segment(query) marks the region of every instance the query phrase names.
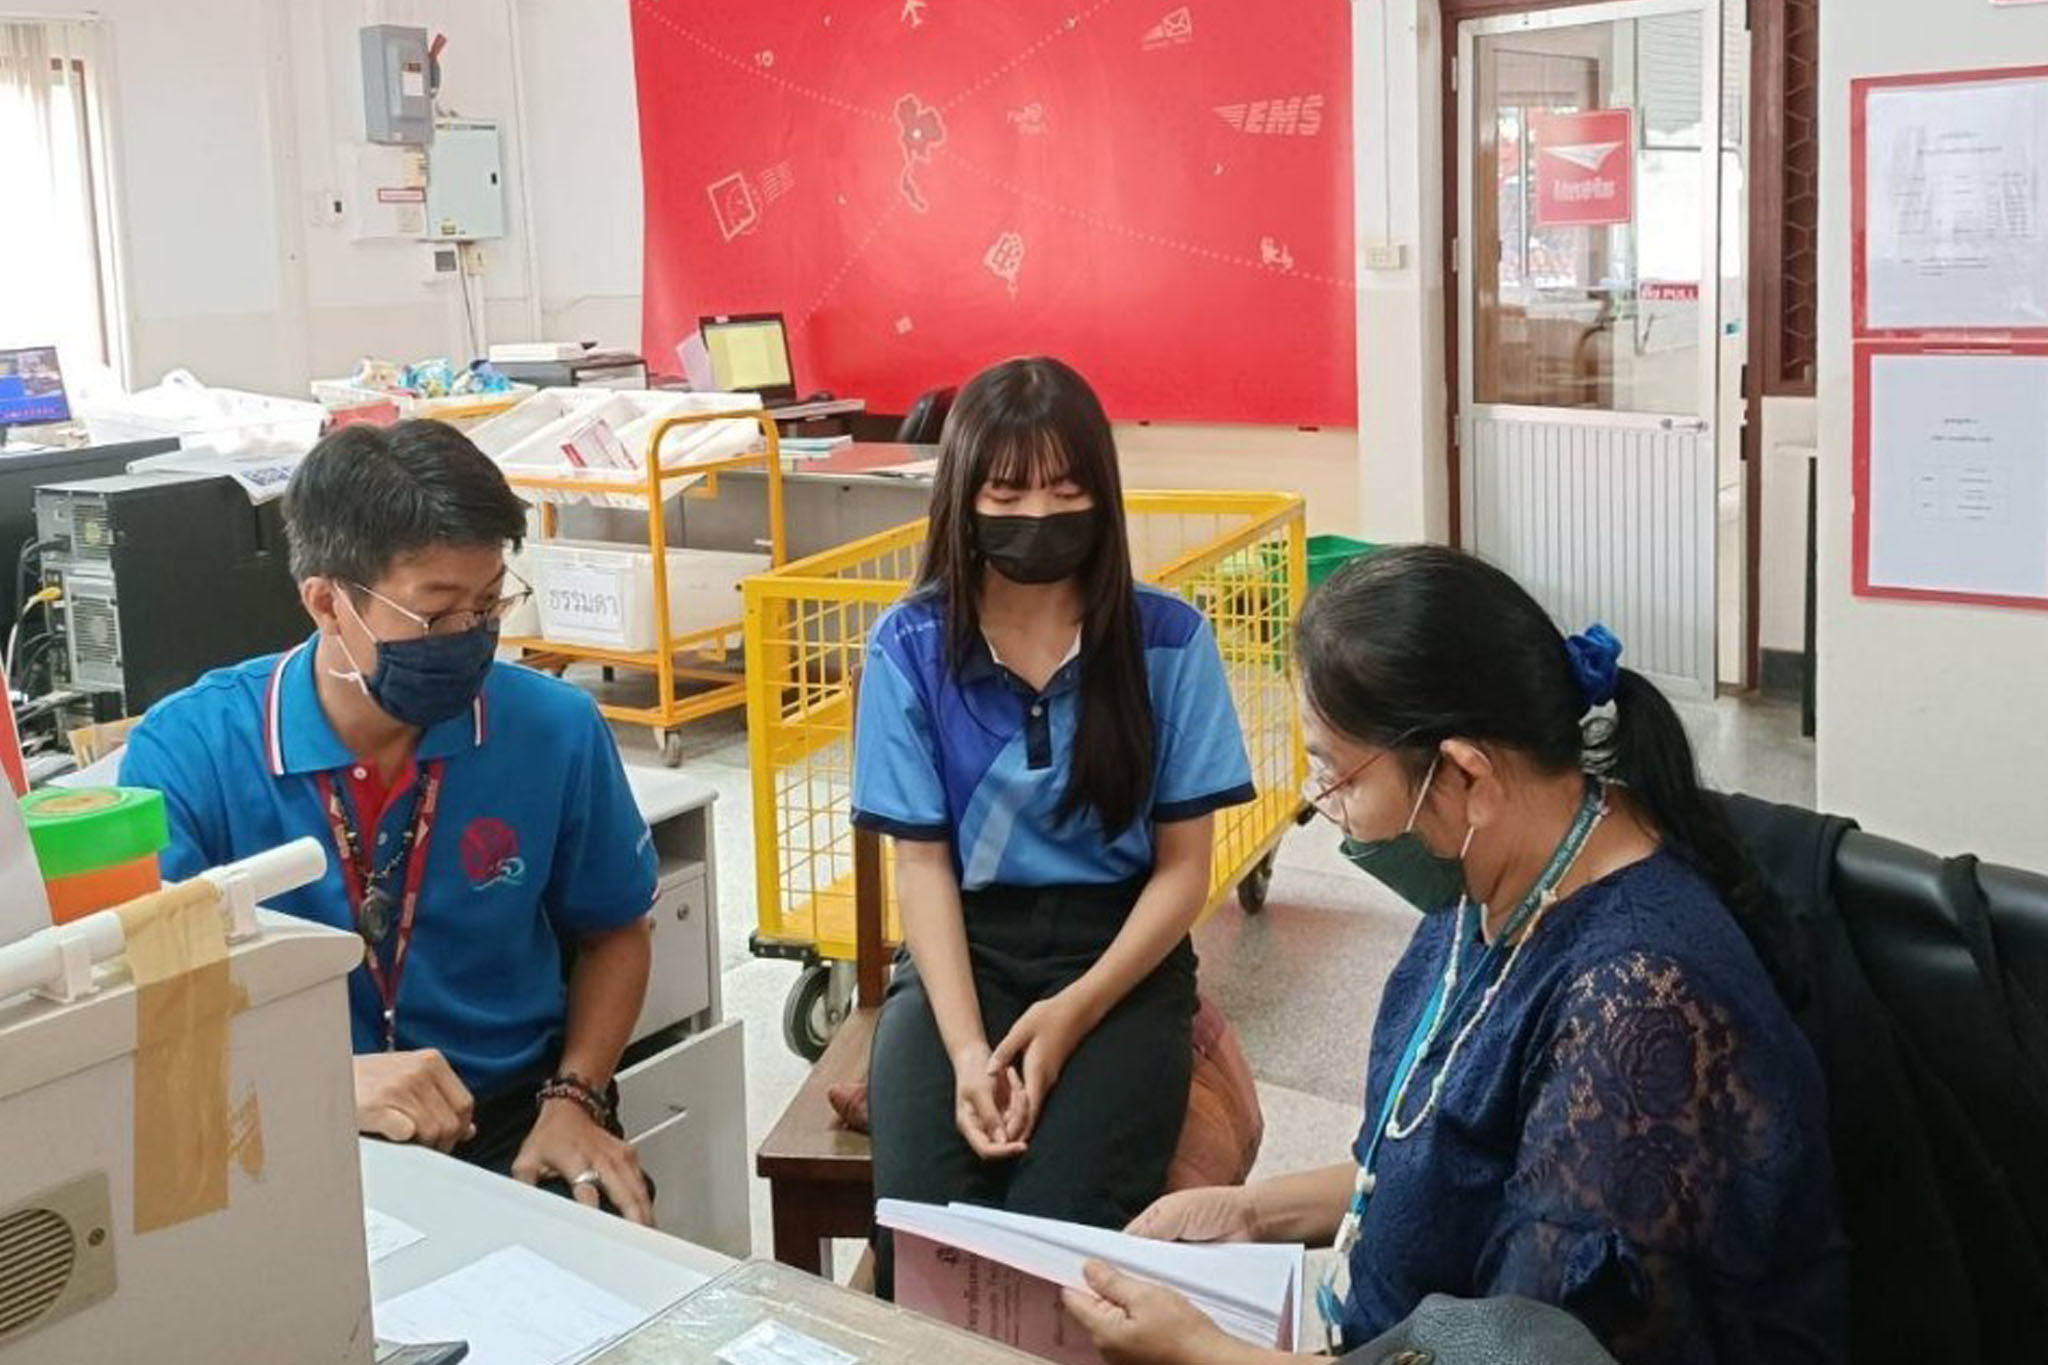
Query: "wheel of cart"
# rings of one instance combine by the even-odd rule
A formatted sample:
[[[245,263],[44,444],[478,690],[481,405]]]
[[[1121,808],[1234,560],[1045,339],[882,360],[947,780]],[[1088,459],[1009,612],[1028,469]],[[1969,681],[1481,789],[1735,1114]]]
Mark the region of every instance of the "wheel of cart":
[[[1267,853],[1238,883],[1236,890],[1237,898],[1243,911],[1249,915],[1257,915],[1264,909],[1271,883],[1277,854],[1276,850]]]
[[[659,731],[662,762],[669,768],[679,767],[684,757],[684,745],[681,730]]]
[[[784,1041],[790,1050],[810,1063],[818,1060],[851,1010],[857,983],[854,963],[814,959],[807,962],[786,998],[783,1016]]]

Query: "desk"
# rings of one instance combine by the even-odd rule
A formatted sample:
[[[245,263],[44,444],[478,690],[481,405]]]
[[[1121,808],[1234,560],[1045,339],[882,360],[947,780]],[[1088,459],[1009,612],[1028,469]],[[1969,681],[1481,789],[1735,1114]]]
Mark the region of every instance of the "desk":
[[[743,1033],[741,1021],[723,1019],[719,960],[717,849],[713,816],[716,790],[685,773],[628,765],[626,776],[638,808],[650,827],[657,856],[657,894],[652,910],[653,958],[645,1003],[618,1072],[619,1118],[658,1190],[656,1218],[666,1233],[742,1256],[750,1250]]]
[[[854,443],[819,459],[785,461],[782,479],[786,543],[789,559],[799,559],[925,517],[933,484],[930,476],[878,472],[936,458],[938,447],[884,443]],[[715,500],[676,499],[671,511],[671,534],[682,536],[681,543],[700,548],[757,552],[767,519],[765,470],[738,470],[722,474],[719,495]]]
[[[394,1253],[369,1268],[373,1303],[380,1303],[442,1277],[504,1247],[519,1243],[651,1314],[736,1264],[730,1258],[420,1147],[363,1139],[360,1148],[364,1206],[413,1226],[425,1239]]]
[[[866,402],[860,399],[832,399],[767,408],[767,413],[779,423],[797,423],[855,416],[866,411]]]

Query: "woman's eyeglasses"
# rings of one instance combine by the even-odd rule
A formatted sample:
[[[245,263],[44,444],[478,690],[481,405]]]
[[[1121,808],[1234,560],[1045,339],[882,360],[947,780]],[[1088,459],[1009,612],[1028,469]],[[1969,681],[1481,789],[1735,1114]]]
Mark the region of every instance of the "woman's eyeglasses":
[[[1326,770],[1322,772],[1311,771],[1303,787],[1303,796],[1306,802],[1321,815],[1339,824],[1343,823],[1343,812],[1333,807],[1332,802],[1391,750],[1382,750],[1356,764],[1339,776],[1331,778]]]

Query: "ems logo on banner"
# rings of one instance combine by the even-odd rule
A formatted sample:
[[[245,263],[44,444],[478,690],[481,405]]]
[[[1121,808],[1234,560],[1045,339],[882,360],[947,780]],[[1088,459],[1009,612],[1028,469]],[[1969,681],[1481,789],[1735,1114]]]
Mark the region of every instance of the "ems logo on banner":
[[[1540,226],[1603,226],[1627,224],[1633,220],[1634,143],[1633,110],[1624,108],[1568,113],[1531,113],[1530,128],[1536,150],[1535,223]]]

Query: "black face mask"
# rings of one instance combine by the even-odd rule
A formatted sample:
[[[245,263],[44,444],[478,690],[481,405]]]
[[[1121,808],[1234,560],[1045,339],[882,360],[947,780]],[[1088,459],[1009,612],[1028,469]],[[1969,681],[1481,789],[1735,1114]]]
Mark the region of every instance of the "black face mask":
[[[1092,509],[1044,516],[996,516],[975,512],[971,519],[976,548],[991,567],[1015,583],[1039,585],[1057,582],[1075,575],[1092,558],[1098,541],[1096,514]]]

